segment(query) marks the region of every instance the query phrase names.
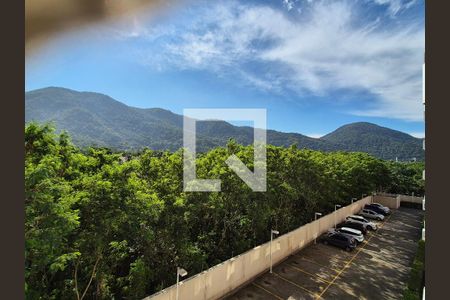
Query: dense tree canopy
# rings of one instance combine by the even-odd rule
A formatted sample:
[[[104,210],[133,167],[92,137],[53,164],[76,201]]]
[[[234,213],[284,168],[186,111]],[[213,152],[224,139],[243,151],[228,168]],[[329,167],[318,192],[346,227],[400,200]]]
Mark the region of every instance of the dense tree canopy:
[[[217,148],[197,156],[197,176],[201,178],[221,178],[222,191],[207,193],[185,193],[182,189],[183,168],[182,149],[173,153],[147,150],[137,154],[114,153],[107,149],[91,148],[85,152],[73,146],[67,134],[55,135],[51,127],[31,123],[25,127],[25,191],[26,219],[25,230],[26,246],[25,255],[26,283],[25,287],[27,299],[108,299],[115,298],[136,299],[155,292],[174,283],[176,266],[183,266],[192,275],[268,240],[270,229],[275,228],[284,233],[312,220],[315,211],[331,212],[335,204],[349,204],[352,198],[376,191],[423,194],[422,163],[399,163],[382,161],[364,153],[328,153],[302,149],[267,146],[267,192],[254,192],[224,163],[230,154],[235,154],[251,169],[253,162],[253,147],[242,146],[232,141],[225,147]]]

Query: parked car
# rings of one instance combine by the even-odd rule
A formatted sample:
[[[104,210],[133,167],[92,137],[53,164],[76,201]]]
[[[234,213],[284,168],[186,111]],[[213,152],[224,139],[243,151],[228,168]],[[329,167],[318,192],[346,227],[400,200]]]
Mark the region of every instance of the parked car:
[[[391,212],[389,208],[378,203],[371,203],[372,206],[375,206],[381,208],[383,210],[388,214],[392,213]]]
[[[369,209],[379,214],[383,215],[384,216],[389,214],[383,209],[375,205],[371,204],[366,204],[364,207],[364,209]]]
[[[346,227],[355,229],[360,231],[364,234],[368,233],[367,232],[367,225],[362,223],[349,220],[346,220],[346,221],[337,225],[338,228]]]
[[[371,209],[368,209],[364,208],[359,214],[364,217],[381,221],[382,220],[384,220],[384,215],[381,214]]]
[[[372,230],[374,231],[378,229],[377,225],[373,222],[370,221],[366,219],[362,216],[358,215],[351,215],[347,217],[346,220],[350,220],[351,221],[360,223],[365,224],[367,225],[367,229]]]
[[[364,236],[360,230],[355,229],[347,227],[343,227],[336,229],[336,233],[337,232],[341,233],[350,237],[353,237],[358,243],[362,243],[364,240]]]
[[[325,244],[330,244],[341,248],[347,250],[345,251],[350,251],[354,249],[356,246],[356,242],[355,238],[351,237],[348,236],[338,232],[329,232],[323,237],[322,242]]]

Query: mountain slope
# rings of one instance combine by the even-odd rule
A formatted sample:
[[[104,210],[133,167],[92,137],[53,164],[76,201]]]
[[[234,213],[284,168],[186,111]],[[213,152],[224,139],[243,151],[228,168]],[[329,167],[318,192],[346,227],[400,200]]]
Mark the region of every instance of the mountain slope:
[[[58,130],[68,130],[75,144],[82,146],[103,146],[122,150],[137,149],[147,147],[157,150],[167,149],[173,151],[179,149],[182,145],[182,136],[183,116],[171,112],[160,108],[141,109],[128,106],[106,95],[90,92],[79,92],[63,88],[49,87],[25,93],[25,121],[48,122],[53,122]],[[277,146],[289,146],[296,143],[298,147],[317,150],[332,151],[338,150],[367,152],[379,157],[393,160],[396,156],[400,159],[409,159],[413,157],[423,160],[423,153],[420,140],[403,133],[368,123],[355,123],[344,126],[320,139],[311,138],[297,133],[285,133],[273,130],[267,130],[267,142]],[[204,151],[217,146],[224,146],[229,139],[233,138],[238,142],[245,145],[253,143],[253,128],[244,126],[236,126],[223,121],[202,121],[197,123],[197,146],[199,151]]]
[[[402,160],[416,158],[420,160],[424,159],[424,152],[422,149],[422,140],[414,137],[405,133],[365,122],[359,122],[342,126],[334,131],[322,137],[321,139],[335,144],[339,148],[346,151],[360,151],[377,154],[382,154],[383,158],[393,159],[397,157]]]

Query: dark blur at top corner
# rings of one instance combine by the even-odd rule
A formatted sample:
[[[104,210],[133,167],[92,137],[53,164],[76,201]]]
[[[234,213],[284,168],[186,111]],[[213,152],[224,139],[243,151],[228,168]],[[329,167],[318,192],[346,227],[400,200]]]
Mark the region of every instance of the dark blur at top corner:
[[[182,2],[182,0],[25,0],[25,50],[27,56],[43,46],[58,35],[62,35],[68,32],[81,29],[84,27],[93,25],[100,22],[105,22],[133,15],[144,11],[149,14],[156,14],[160,11],[170,9],[172,5]]]

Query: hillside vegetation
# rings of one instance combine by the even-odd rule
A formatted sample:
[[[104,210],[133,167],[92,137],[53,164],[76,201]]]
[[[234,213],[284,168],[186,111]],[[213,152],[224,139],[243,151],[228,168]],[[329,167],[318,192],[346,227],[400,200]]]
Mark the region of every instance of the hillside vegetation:
[[[34,121],[41,123],[53,122],[58,130],[65,130],[70,133],[75,144],[81,147],[97,146],[120,150],[138,151],[144,148],[149,148],[155,150],[163,150],[176,151],[182,146],[183,128],[183,116],[171,112],[160,108],[141,109],[128,106],[106,95],[90,92],[80,92],[62,88],[52,87],[26,92],[25,97],[25,119],[27,123]],[[424,156],[421,140],[404,133],[369,123],[353,123],[342,127],[322,138],[316,139],[297,133],[286,133],[273,130],[267,130],[267,142],[272,145],[288,147],[295,144],[299,148],[326,151],[359,151],[368,153],[382,159],[407,161],[412,159],[423,160]],[[236,140],[239,144],[248,145],[253,143],[253,127],[236,126],[223,121],[203,121],[197,123],[197,149],[204,152],[219,146],[225,146],[230,138]]]
[[[268,240],[270,229],[275,228],[285,233],[312,220],[316,211],[327,213],[332,211],[335,204],[348,205],[352,198],[378,191],[423,194],[423,182],[419,178],[423,164],[386,162],[364,153],[328,153],[291,147],[267,146],[268,175],[267,180],[267,192],[253,192],[226,165],[225,160],[234,153],[251,168],[253,152],[252,146],[243,146],[230,140],[225,147],[218,147],[197,156],[197,172],[199,178],[221,178],[223,192],[205,193],[183,193],[182,188],[182,150],[171,152],[145,150],[138,155],[128,155],[103,148],[80,149],[72,145],[67,134],[56,135],[51,127],[31,123],[25,127],[25,203],[26,212],[25,233],[25,287],[27,299],[137,299],[175,283],[176,266],[182,266],[192,275]]]

